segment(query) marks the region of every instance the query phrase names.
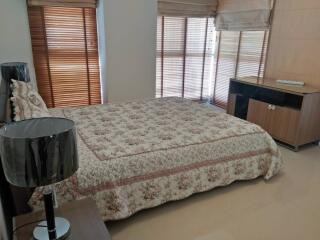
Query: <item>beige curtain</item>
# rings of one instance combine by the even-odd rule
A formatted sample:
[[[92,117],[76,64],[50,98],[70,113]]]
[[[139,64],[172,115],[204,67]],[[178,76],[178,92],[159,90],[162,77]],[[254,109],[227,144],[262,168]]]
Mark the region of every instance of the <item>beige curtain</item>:
[[[273,0],[219,0],[219,4],[215,20],[216,30],[244,31],[255,30],[264,30],[269,28],[270,24],[270,17],[273,4]]]
[[[176,16],[197,17],[204,17],[215,16],[217,7],[218,0],[158,0],[158,15],[169,16]]]
[[[96,8],[97,4],[97,0],[28,0],[28,5],[31,6],[49,6],[68,7],[77,7],[92,8]]]

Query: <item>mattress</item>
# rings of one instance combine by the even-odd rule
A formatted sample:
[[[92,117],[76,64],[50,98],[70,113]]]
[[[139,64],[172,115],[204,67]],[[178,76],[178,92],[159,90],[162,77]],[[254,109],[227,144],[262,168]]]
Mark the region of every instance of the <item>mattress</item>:
[[[104,220],[113,220],[126,218],[142,209],[154,207],[169,201],[182,199],[199,192],[207,191],[216,187],[227,185],[237,180],[245,180],[254,179],[260,176],[269,179],[280,171],[283,163],[277,146],[271,136],[258,126],[226,114],[217,112],[211,107],[180,98],[162,98],[121,103],[49,110],[52,116],[69,118],[75,121],[77,130],[79,159],[79,169],[71,178],[56,184],[57,199],[60,204],[67,201],[89,197],[94,199]],[[36,208],[41,207],[42,188],[37,188],[29,203]]]

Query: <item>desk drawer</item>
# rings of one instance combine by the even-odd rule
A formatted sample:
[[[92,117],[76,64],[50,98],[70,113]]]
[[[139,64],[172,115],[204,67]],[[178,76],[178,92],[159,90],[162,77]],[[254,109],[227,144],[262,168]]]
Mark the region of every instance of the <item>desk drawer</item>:
[[[250,99],[249,102],[247,120],[261,126],[263,128],[272,136],[276,139],[285,142],[289,144],[296,144],[299,125],[300,115],[300,111],[291,108],[274,105],[263,102],[258,100]]]

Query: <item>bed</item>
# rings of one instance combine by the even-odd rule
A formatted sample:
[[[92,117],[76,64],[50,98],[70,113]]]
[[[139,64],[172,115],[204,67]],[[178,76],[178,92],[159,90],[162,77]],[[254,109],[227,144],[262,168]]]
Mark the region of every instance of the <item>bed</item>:
[[[206,191],[219,186],[225,186],[237,180],[249,180],[262,176],[267,180],[279,172],[282,166],[282,161],[277,145],[269,135],[258,126],[223,113],[215,112],[212,107],[181,98],[161,98],[122,103],[59,109],[50,109],[50,115],[58,117],[64,117],[74,120],[77,128],[80,168],[74,176],[56,185],[57,198],[60,204],[67,201],[89,197],[93,198],[96,202],[104,220],[114,220],[126,218],[140,210],[157,206],[167,202],[185,198],[195,193]],[[36,209],[41,206],[42,188],[37,188],[28,203]]]

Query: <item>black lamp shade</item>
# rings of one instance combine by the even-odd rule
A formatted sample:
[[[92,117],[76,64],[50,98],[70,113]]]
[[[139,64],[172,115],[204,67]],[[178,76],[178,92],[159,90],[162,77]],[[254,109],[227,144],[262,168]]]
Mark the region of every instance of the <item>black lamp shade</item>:
[[[30,81],[29,70],[28,72],[28,67],[27,63],[21,62],[10,62],[8,63],[3,63],[0,65],[1,67],[1,73],[3,80],[8,82],[12,79],[28,82]]]
[[[0,154],[3,168],[7,181],[14,185],[21,187],[35,187],[48,185],[59,182],[73,175],[78,170],[78,159],[76,137],[76,129],[73,121],[62,118],[37,118],[8,124],[0,129]]]

